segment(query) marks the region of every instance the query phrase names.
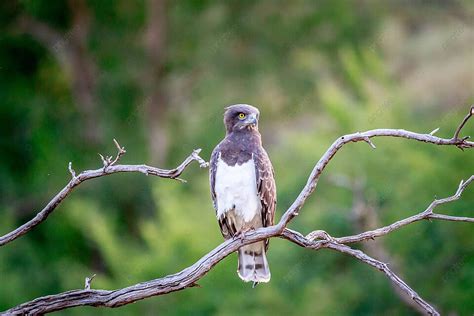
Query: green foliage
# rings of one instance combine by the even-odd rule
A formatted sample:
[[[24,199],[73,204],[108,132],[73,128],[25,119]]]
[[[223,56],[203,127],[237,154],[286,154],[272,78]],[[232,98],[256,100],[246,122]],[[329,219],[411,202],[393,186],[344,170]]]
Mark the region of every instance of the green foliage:
[[[462,56],[472,54],[472,42],[465,38],[473,31],[464,19],[472,18],[472,6],[467,2],[450,2],[444,6],[421,2],[411,7],[392,1],[382,8],[379,1],[257,1],[169,1],[167,9],[167,37],[161,82],[168,94],[168,110],[160,114],[166,117],[170,147],[162,168],[175,167],[194,149],[200,147],[205,158],[223,136],[222,115],[225,105],[244,102],[259,106],[261,113],[260,130],[275,168],[278,192],[277,220],[298,195],[317,160],[336,138],[344,134],[375,128],[402,128],[426,134],[440,126],[438,136],[449,137],[474,99],[472,67]],[[97,152],[112,154],[115,149],[111,141],[115,137],[128,149],[122,163],[150,163],[147,116],[149,97],[143,82],[150,67],[144,45],[148,1],[87,1],[92,20],[85,48],[95,65],[96,123],[101,126],[101,141],[92,144],[83,136],[85,119],[75,97],[70,69],[65,69],[50,48],[18,30],[15,20],[26,14],[56,29],[67,42],[74,21],[67,1],[4,1],[0,6],[0,234],[4,234],[31,218],[70,178],[66,165],[71,160],[76,171],[101,167]],[[0,311],[40,296],[82,287],[85,277],[97,273],[92,288],[114,289],[171,274],[190,266],[222,241],[209,195],[207,171],[192,165],[182,174],[187,183],[134,174],[117,174],[83,183],[44,223],[18,240],[0,248]],[[326,250],[313,253],[282,240],[273,239],[268,256],[273,280],[254,289],[236,277],[236,256],[228,257],[197,283],[202,286],[113,309],[75,308],[58,313],[65,315],[103,314],[228,315],[314,314],[325,315],[409,315],[415,312],[402,303],[383,274],[349,257]],[[330,163],[315,192],[290,226],[304,233],[320,228],[337,237],[358,232],[351,213],[354,197],[352,191],[334,184],[338,176],[363,183],[365,200],[376,212],[381,226],[419,212],[435,198],[452,195],[461,180],[472,174],[474,163],[472,152],[392,138],[377,138],[375,151],[365,143],[347,144]],[[474,310],[474,249],[472,224],[435,222],[416,223],[378,240],[391,256],[391,265],[420,295],[437,306],[442,313],[472,314]],[[442,49],[449,71],[443,76],[462,87],[455,91],[445,82],[438,83],[429,73],[440,64],[430,53],[421,54],[421,48],[432,45]],[[471,187],[461,200],[438,209],[442,213],[472,217],[474,191]],[[418,20],[419,10],[428,10],[433,21]],[[434,102],[422,102],[420,94],[434,94]],[[472,121],[463,133],[474,136]]]

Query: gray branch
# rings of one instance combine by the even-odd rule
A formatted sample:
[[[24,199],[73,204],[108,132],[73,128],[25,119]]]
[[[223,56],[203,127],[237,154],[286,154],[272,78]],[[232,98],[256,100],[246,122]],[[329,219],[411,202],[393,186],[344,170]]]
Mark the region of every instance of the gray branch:
[[[340,137],[333,143],[316,164],[309,177],[305,186],[297,198],[290,207],[284,214],[280,223],[284,226],[295,216],[297,216],[299,211],[302,207],[309,196],[314,192],[322,172],[336,153],[346,144],[352,142],[369,142],[373,149],[373,144],[370,140],[375,137],[398,137],[438,145],[451,146],[455,146],[461,149],[470,148],[474,148],[474,142],[467,141],[468,137],[458,138],[461,129],[472,115],[473,107],[471,107],[469,113],[457,129],[453,138],[449,139],[440,138],[430,134],[421,134],[401,129],[378,129],[344,135]]]
[[[327,244],[327,248],[343,253],[347,254],[356,258],[360,261],[369,265],[379,270],[385,274],[393,283],[396,286],[403,292],[410,296],[414,302],[430,315],[441,315],[436,310],[436,309],[423,299],[409,286],[399,277],[392,271],[386,263],[379,261],[369,256],[360,250],[356,250],[349,247],[349,246],[331,242]]]
[[[438,214],[433,212],[437,206],[458,200],[461,196],[463,192],[472,181],[474,181],[474,175],[472,175],[465,181],[462,180],[455,194],[449,197],[437,200],[436,198],[423,212],[401,220],[384,227],[369,231],[364,232],[356,235],[337,238],[335,240],[339,243],[345,244],[358,242],[368,240],[372,240],[378,237],[386,235],[405,226],[418,221],[431,219],[451,221],[470,222],[474,222],[474,218],[468,217],[461,217]]]
[[[18,314],[42,314],[77,306],[116,307],[132,303],[153,296],[162,295],[195,286],[215,265],[242,246],[273,237],[284,238],[300,246],[316,250],[326,248],[350,255],[367,264],[381,271],[402,291],[406,293],[429,315],[439,315],[435,308],[424,300],[389,268],[386,264],[344,244],[371,239],[387,234],[396,229],[422,219],[432,219],[473,222],[474,218],[452,216],[433,213],[434,208],[439,205],[457,200],[469,184],[474,180],[474,176],[461,183],[455,194],[444,199],[433,201],[425,211],[406,219],[385,227],[353,236],[334,238],[322,231],[316,231],[305,237],[301,234],[286,227],[302,208],[306,200],[314,191],[322,172],[339,149],[347,143],[364,141],[374,148],[371,138],[384,136],[405,138],[438,145],[452,145],[462,149],[474,147],[474,142],[467,141],[467,137],[459,138],[460,131],[472,114],[470,114],[462,122],[451,139],[444,139],[428,134],[420,134],[408,131],[395,129],[378,129],[360,133],[350,134],[340,137],[332,144],[313,169],[304,188],[294,202],[276,225],[245,232],[241,236],[227,240],[212,250],[191,266],[175,274],[115,290],[90,290],[90,282],[86,282],[86,288],[38,298],[7,310],[1,315]],[[76,186],[86,180],[119,172],[140,172],[167,178],[177,178],[190,163],[196,159],[203,168],[208,164],[198,156],[199,151],[195,151],[179,166],[171,171],[142,165],[113,165],[119,159],[104,158],[104,168],[95,170],[85,171],[76,176],[74,170],[69,166],[73,178],[68,184],[34,219],[8,234],[0,238],[0,246],[5,244],[24,234],[43,221],[70,192]]]
[[[281,235],[282,238],[289,240],[302,247],[317,250],[326,248],[352,256],[365,263],[383,272],[401,291],[405,293],[429,315],[439,315],[435,308],[433,307],[419,296],[417,292],[410,287],[388,267],[388,265],[369,256],[360,250],[353,249],[346,245],[339,243],[330,237],[326,239],[315,241],[310,238],[304,236],[298,232],[286,228],[285,230]]]
[[[27,233],[35,227],[47,219],[47,218],[57,207],[78,185],[87,180],[121,172],[139,172],[148,175],[158,176],[164,178],[177,179],[182,173],[188,165],[195,161],[199,163],[201,167],[206,167],[207,163],[199,156],[200,149],[194,150],[178,167],[169,170],[152,167],[144,164],[140,165],[114,165],[126,151],[116,143],[119,150],[116,157],[113,161],[111,157],[103,158],[104,167],[96,170],[86,170],[77,175],[73,169],[70,162],[68,168],[72,178],[66,186],[31,220],[12,231],[0,237],[0,247],[1,247]]]

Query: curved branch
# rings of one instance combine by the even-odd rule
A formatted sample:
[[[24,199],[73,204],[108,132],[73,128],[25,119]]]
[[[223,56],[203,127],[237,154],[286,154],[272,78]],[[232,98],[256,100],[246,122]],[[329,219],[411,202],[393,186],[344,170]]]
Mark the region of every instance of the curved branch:
[[[455,194],[449,197],[437,200],[436,198],[423,212],[401,220],[384,227],[351,236],[336,238],[335,240],[339,243],[347,244],[348,243],[353,243],[368,240],[372,240],[378,237],[386,235],[405,226],[418,221],[432,219],[452,221],[470,222],[474,222],[474,218],[468,217],[460,217],[434,213],[433,211],[437,206],[451,202],[459,199],[463,192],[472,181],[474,181],[474,175],[472,175],[465,181],[462,180]]]
[[[360,250],[353,249],[346,245],[339,243],[330,237],[324,240],[313,241],[309,238],[295,231],[286,228],[282,235],[282,238],[286,239],[302,247],[317,250],[322,248],[326,248],[352,256],[365,263],[381,271],[402,291],[410,296],[416,304],[417,304],[430,315],[439,315],[435,308],[433,307],[419,296],[418,293],[411,288],[389,268],[387,264],[377,260],[369,256]]]
[[[117,307],[138,301],[153,296],[161,295],[195,286],[197,281],[203,277],[212,267],[244,245],[278,235],[278,231],[275,226],[272,226],[248,232],[241,238],[230,239],[224,242],[215,248],[191,266],[175,274],[116,290],[77,290],[69,291],[55,295],[45,296],[17,306],[0,314],[0,315],[17,314],[42,314],[77,306],[90,306]]]
[[[369,256],[360,250],[353,249],[346,245],[331,242],[327,244],[327,248],[343,253],[347,254],[356,258],[360,261],[369,265],[379,270],[385,274],[394,284],[396,286],[412,298],[413,301],[417,304],[430,315],[441,315],[436,310],[436,309],[423,299],[399,277],[390,269],[386,263],[377,260]]]
[[[215,265],[242,246],[273,237],[280,237],[293,242],[303,247],[315,250],[326,248],[350,255],[384,272],[391,281],[403,291],[411,296],[415,302],[429,314],[440,315],[437,311],[389,269],[387,265],[368,256],[359,250],[355,250],[343,244],[356,241],[357,237],[352,236],[335,239],[322,231],[317,231],[305,237],[299,233],[286,228],[287,224],[296,216],[308,197],[313,193],[322,172],[332,158],[342,146],[350,142],[365,141],[374,148],[370,138],[383,136],[400,137],[440,145],[452,145],[462,148],[474,148],[474,143],[462,138],[445,139],[436,137],[431,134],[420,134],[404,130],[388,129],[377,129],[361,133],[349,134],[339,138],[332,144],[313,169],[305,186],[295,201],[283,215],[278,224],[243,233],[241,236],[230,239],[222,243],[191,266],[175,274],[112,291],[87,289],[70,291],[59,294],[42,297],[7,310],[4,314],[17,313],[25,314],[34,313],[41,314],[72,307],[85,305],[94,306],[117,307],[153,296],[160,295],[196,286],[196,282],[209,272]],[[70,168],[73,179],[48,205],[37,217],[43,212],[47,215],[55,208],[75,186],[88,179],[118,172],[141,172],[169,178],[176,178],[193,159],[199,161],[202,167],[206,165],[195,150],[178,168],[171,170],[166,170],[154,168],[144,165],[112,165],[119,159],[114,160],[110,157],[104,159],[104,169],[83,172],[76,177],[74,171]],[[466,181],[461,183],[455,195],[441,200],[436,200],[424,211],[418,215],[422,217],[447,220],[466,221],[471,222],[472,218],[465,218],[431,213],[437,205],[457,200],[466,187],[473,181],[473,175]],[[458,136],[460,131],[470,116],[463,121],[454,134]],[[370,238],[369,233],[363,233],[362,241]],[[28,231],[21,233],[21,227],[10,234],[20,230],[19,234],[14,239]],[[314,236],[322,236],[324,240],[314,240]],[[51,209],[48,213],[48,207],[51,203]],[[412,220],[403,226],[416,221]],[[64,190],[66,195],[60,195]]]
[[[296,216],[308,197],[313,193],[319,180],[320,175],[333,157],[344,145],[350,142],[358,142],[362,141],[366,142],[373,148],[375,147],[370,138],[379,137],[399,137],[437,145],[456,146],[461,149],[468,148],[474,148],[474,142],[467,141],[468,136],[461,139],[457,138],[462,128],[471,117],[474,110],[474,106],[470,108],[469,113],[464,119],[460,126],[456,130],[454,138],[447,139],[436,137],[433,132],[428,134],[421,134],[401,129],[378,129],[344,135],[338,138],[329,148],[320,159],[313,169],[304,188],[290,207],[283,215],[279,225],[282,231],[292,218]]]
[[[207,163],[199,156],[200,149],[194,150],[178,167],[169,170],[152,167],[144,164],[140,165],[114,165],[126,151],[116,143],[119,150],[116,157],[113,161],[111,157],[102,157],[104,167],[100,169],[84,171],[77,175],[72,168],[71,163],[69,163],[69,170],[73,177],[66,186],[31,220],[12,231],[0,237],[0,247],[1,247],[27,233],[46,219],[66,197],[71,193],[73,189],[86,180],[121,172],[139,172],[148,175],[152,175],[164,178],[177,179],[182,173],[188,165],[195,161],[199,163],[201,167],[206,167]]]
[[[196,282],[206,275],[215,265],[242,246],[273,237],[280,237],[288,240],[302,247],[318,250],[323,248],[327,248],[350,255],[384,272],[394,284],[407,294],[422,308],[433,315],[439,315],[433,307],[425,301],[383,263],[372,258],[362,252],[343,245],[344,237],[335,239],[322,231],[318,231],[318,234],[309,234],[307,238],[298,232],[285,228],[281,233],[279,229],[280,224],[247,232],[241,236],[225,241],[191,266],[175,274],[116,290],[92,290],[86,286],[86,289],[69,291],[55,295],[45,296],[17,306],[9,310],[5,311],[5,315],[13,313],[30,314],[41,314],[78,306],[93,306],[116,307],[132,303],[153,296],[161,295],[186,289],[197,285]],[[462,192],[473,180],[474,175],[466,181],[462,182],[455,195],[438,201],[445,203],[455,201],[460,197]],[[316,235],[324,240],[314,240]],[[426,210],[420,213],[425,214]],[[427,209],[432,206],[434,202]]]
[[[248,232],[243,236],[225,241],[191,266],[175,274],[116,290],[89,290],[91,289],[69,291],[55,295],[45,296],[17,306],[0,314],[43,314],[78,306],[117,307],[131,303],[153,296],[162,295],[196,286],[196,282],[207,274],[215,265],[242,246],[268,238],[278,236],[286,239],[300,246],[314,250],[327,248],[354,256],[358,259],[382,271],[398,286],[404,291],[410,294],[413,300],[433,315],[439,315],[434,308],[425,301],[412,289],[389,269],[387,265],[368,256],[359,250],[355,250],[331,240],[323,240],[313,241],[294,231],[286,229],[280,234],[276,226],[272,226]]]
[[[474,105],[472,106],[471,107],[469,113],[466,115],[458,127],[455,131],[453,138],[455,140],[459,140],[459,135],[462,129],[466,123],[474,114]],[[467,136],[463,138],[460,140],[465,140],[469,138],[469,136]]]

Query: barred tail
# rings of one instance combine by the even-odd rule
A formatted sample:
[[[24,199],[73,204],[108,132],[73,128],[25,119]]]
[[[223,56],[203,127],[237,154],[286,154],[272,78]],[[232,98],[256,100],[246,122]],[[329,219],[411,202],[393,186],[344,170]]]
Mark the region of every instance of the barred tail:
[[[259,242],[241,247],[238,251],[238,274],[241,279],[246,282],[254,281],[254,283],[265,282],[269,282],[271,276],[269,266],[266,257],[265,249],[265,245],[264,241]]]

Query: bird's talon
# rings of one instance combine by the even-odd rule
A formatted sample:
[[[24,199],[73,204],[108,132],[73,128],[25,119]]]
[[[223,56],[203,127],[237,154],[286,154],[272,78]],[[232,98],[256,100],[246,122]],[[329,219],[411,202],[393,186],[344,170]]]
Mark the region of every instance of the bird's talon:
[[[251,228],[244,228],[235,235],[238,239],[239,237],[241,241],[243,241],[245,237],[245,234],[250,231],[255,229]]]

